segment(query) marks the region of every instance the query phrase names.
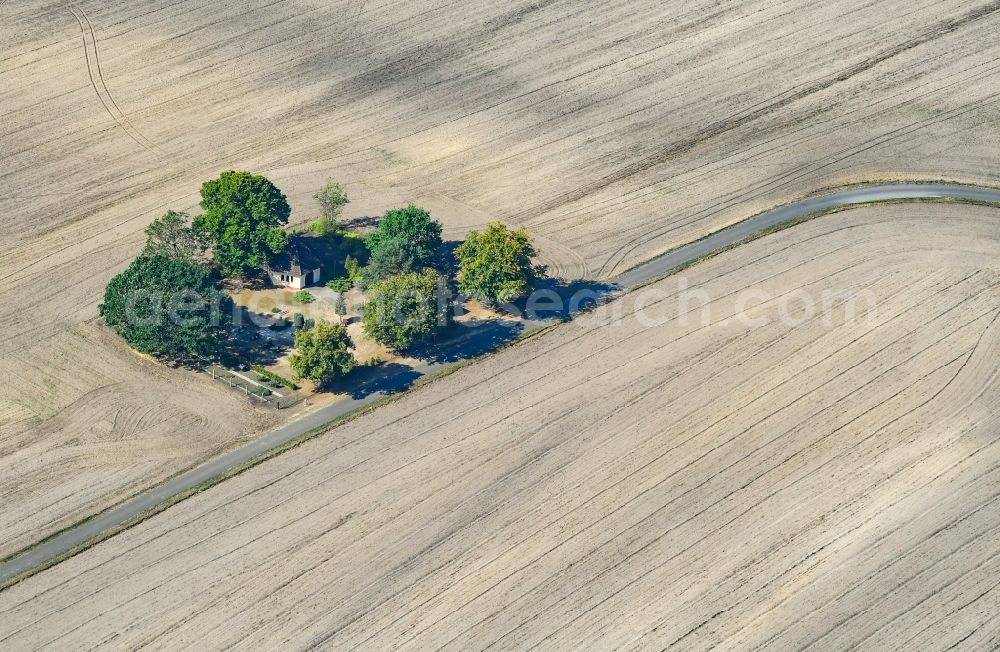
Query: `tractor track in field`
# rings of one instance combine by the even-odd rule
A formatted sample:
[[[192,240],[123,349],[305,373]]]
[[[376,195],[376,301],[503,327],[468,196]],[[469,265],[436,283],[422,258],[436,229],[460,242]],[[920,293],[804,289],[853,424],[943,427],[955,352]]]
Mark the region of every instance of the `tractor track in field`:
[[[80,27],[89,79],[94,90],[107,113],[126,134],[141,147],[158,157],[162,159],[162,154],[150,140],[130,122],[126,114],[122,110],[108,87],[102,70],[97,36],[91,20],[82,9],[72,4],[66,4],[67,8],[73,15]]]
[[[216,482],[255,460],[283,449],[290,443],[375,402],[382,394],[374,392],[362,398],[338,402],[299,420],[291,422],[244,446],[221,455],[149,489],[81,523],[12,556],[0,564],[0,587],[63,559],[73,551],[113,534],[136,519],[159,509],[200,486]],[[952,184],[897,183],[860,186],[805,199],[767,211],[659,256],[617,276],[613,281],[620,292],[638,288],[682,268],[781,227],[833,210],[874,203],[904,200],[955,200],[1000,205],[1000,189]],[[414,370],[421,376],[443,371],[452,365],[429,363]],[[525,322],[524,333],[548,325],[550,321]],[[485,326],[479,334],[483,337],[491,337],[491,329]]]

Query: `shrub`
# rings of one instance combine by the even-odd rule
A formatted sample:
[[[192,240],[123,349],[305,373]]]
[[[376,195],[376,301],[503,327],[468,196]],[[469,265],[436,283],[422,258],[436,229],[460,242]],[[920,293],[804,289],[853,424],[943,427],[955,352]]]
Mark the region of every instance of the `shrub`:
[[[242,358],[229,351],[223,350],[218,352],[218,358],[221,365],[228,368],[240,367],[244,364]]]
[[[335,222],[331,222],[323,217],[308,224],[304,230],[300,231],[295,231],[295,233],[310,232],[320,237],[328,237],[335,234],[338,227]]]
[[[252,369],[263,379],[267,379],[268,380],[276,385],[284,386],[295,391],[299,387],[292,381],[268,370],[260,365],[251,365]]]
[[[307,304],[315,301],[315,297],[308,291],[303,289],[296,292],[293,296],[293,300],[299,303]]]
[[[326,284],[327,287],[337,292],[345,292],[351,289],[352,281],[349,277],[340,277],[329,280]]]
[[[367,262],[370,253],[365,242],[366,236],[360,233],[342,231],[336,235],[336,260],[328,262],[331,268],[349,276],[351,268],[356,265],[359,269]]]
[[[361,268],[356,258],[348,254],[344,261],[344,267],[348,280],[353,283],[360,279],[362,273]]]
[[[303,315],[300,313],[294,313],[293,318],[293,324],[295,329],[300,329],[303,327],[304,321]]]

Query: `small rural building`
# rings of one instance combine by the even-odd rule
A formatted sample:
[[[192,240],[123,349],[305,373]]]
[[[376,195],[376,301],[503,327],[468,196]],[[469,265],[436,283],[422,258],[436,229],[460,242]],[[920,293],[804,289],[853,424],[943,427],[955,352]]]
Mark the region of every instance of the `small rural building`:
[[[295,234],[290,237],[285,251],[275,257],[270,263],[267,270],[273,284],[296,289],[300,289],[312,284],[320,284],[322,260],[311,245],[310,240],[316,239],[309,236]]]

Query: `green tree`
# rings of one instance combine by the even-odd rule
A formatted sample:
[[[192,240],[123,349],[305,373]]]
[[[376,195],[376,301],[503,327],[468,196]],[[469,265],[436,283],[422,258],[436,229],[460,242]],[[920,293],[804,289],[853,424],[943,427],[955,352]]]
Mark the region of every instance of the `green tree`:
[[[318,235],[324,236],[337,232],[339,225],[338,221],[345,205],[349,203],[349,199],[339,183],[329,178],[325,185],[312,196],[319,203],[321,210],[321,218],[312,224],[310,228]]]
[[[401,237],[395,237],[382,241],[376,249],[371,252],[368,263],[361,272],[357,283],[363,290],[378,282],[393,276],[417,271],[421,266],[414,249],[408,241]]]
[[[219,178],[203,183],[201,190],[203,214],[195,218],[194,227],[211,234],[214,258],[226,277],[249,275],[268,262],[273,255],[281,252],[286,245],[288,236],[280,227],[288,222],[290,208],[284,195],[267,178],[246,172],[226,171]]]
[[[327,385],[331,382],[346,375],[355,365],[355,360],[351,351],[352,342],[344,326],[320,320],[311,328],[297,331],[294,340],[296,352],[290,356],[289,360],[297,378],[306,378],[314,380],[321,386]]]
[[[431,265],[442,244],[440,223],[432,219],[428,212],[411,204],[404,208],[387,211],[376,229],[365,239],[372,258],[377,257],[379,249],[385,246],[402,247],[406,249],[405,257],[412,261],[411,271]]]
[[[357,282],[361,278],[362,272],[361,268],[356,258],[348,254],[345,259],[343,264],[346,276],[353,283]]]
[[[461,292],[488,304],[505,303],[523,296],[529,292],[537,277],[544,273],[543,267],[534,267],[531,260],[537,253],[531,242],[530,234],[524,229],[511,230],[501,222],[495,222],[482,232],[473,231],[468,234],[466,239],[455,251],[458,267],[458,287]]]
[[[193,228],[189,223],[190,218],[187,213],[168,210],[163,216],[155,220],[145,228],[147,239],[143,254],[152,256],[157,255],[184,259],[200,263],[207,262],[206,253],[210,244],[210,238],[208,234],[199,229]]]
[[[378,342],[399,350],[406,349],[416,342],[426,339],[447,325],[450,308],[446,279],[429,268],[420,273],[413,272],[390,277],[371,286],[367,302],[364,307],[362,321],[364,332]]]
[[[232,318],[232,302],[218,287],[210,272],[203,267],[185,259],[155,255],[141,255],[126,270],[112,278],[106,287],[104,301],[99,307],[100,316],[132,347],[141,352],[172,360],[193,356],[208,356],[218,352]]]

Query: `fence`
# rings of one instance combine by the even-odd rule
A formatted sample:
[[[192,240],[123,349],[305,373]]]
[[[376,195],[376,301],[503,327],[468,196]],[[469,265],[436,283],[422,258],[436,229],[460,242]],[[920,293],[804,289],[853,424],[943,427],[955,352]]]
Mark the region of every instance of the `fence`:
[[[273,389],[262,382],[253,380],[249,375],[227,369],[218,365],[212,364],[202,369],[213,378],[227,384],[232,388],[242,392],[248,397],[263,405],[277,409],[287,408],[299,402],[302,398],[298,392],[282,387],[278,389]]]

